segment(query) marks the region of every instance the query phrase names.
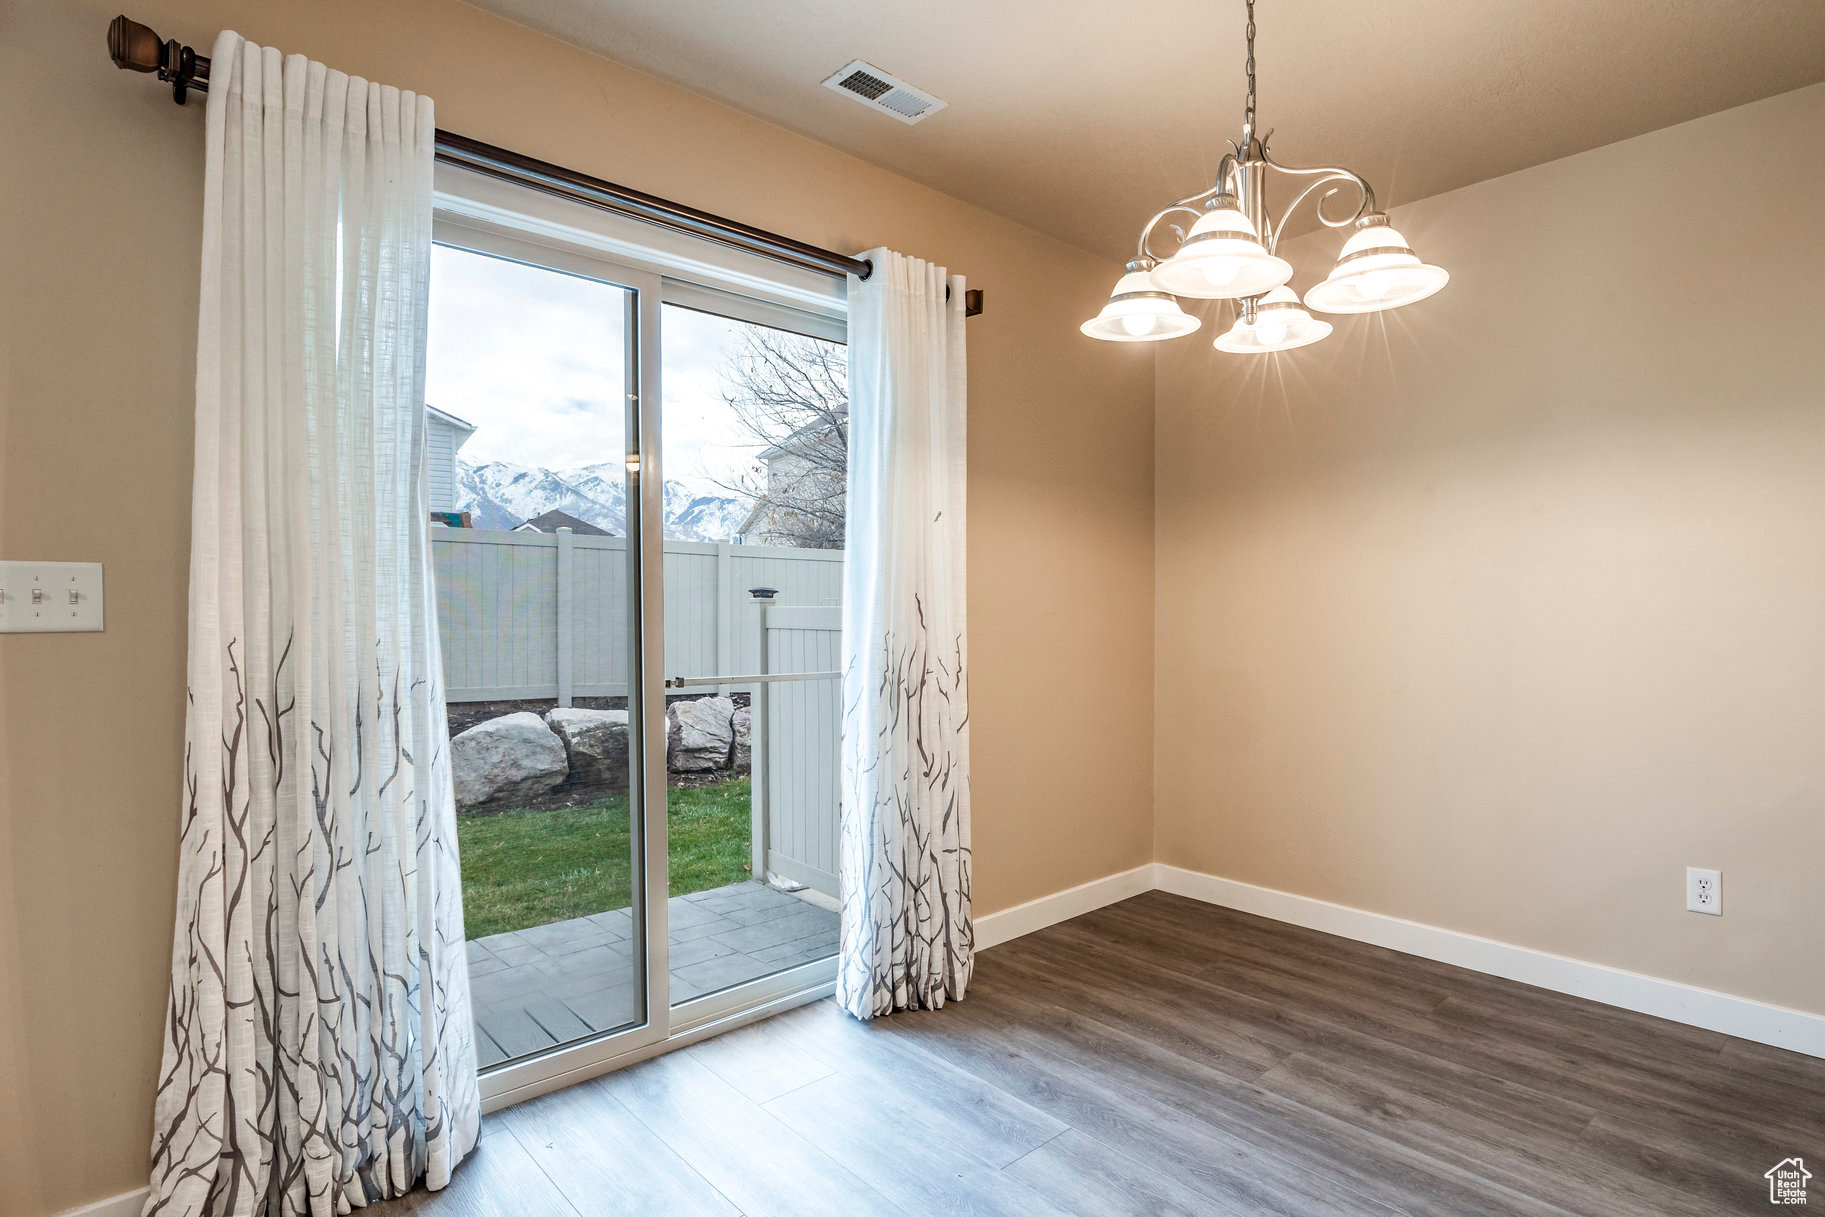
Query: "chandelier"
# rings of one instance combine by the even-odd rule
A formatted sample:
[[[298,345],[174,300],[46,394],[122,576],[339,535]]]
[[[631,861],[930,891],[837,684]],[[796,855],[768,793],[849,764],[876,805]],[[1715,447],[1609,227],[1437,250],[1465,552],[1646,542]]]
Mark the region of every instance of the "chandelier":
[[[1137,253],[1100,313],[1080,327],[1087,336],[1110,341],[1145,342],[1179,337],[1197,330],[1202,322],[1181,310],[1177,297],[1238,300],[1239,319],[1212,344],[1226,353],[1260,353],[1289,350],[1320,341],[1333,331],[1330,323],[1311,314],[1371,313],[1413,303],[1439,292],[1449,279],[1445,269],[1423,263],[1376,205],[1373,191],[1361,176],[1344,168],[1294,168],[1275,161],[1266,147],[1273,131],[1256,138],[1255,0],[1246,0],[1246,96],[1241,140],[1221,160],[1212,187],[1173,202],[1152,217],[1141,231]],[[1327,278],[1306,291],[1302,300],[1288,285],[1294,268],[1275,252],[1286,223],[1303,203],[1321,189],[1313,206],[1318,220],[1328,228],[1353,228]],[[1296,191],[1276,220],[1269,217],[1266,188],[1269,172],[1288,177]],[[1348,187],[1359,201],[1352,215],[1327,215],[1326,202]],[[1154,256],[1151,242],[1162,225],[1178,237],[1177,249],[1162,260]],[[1188,230],[1172,220],[1195,216]]]

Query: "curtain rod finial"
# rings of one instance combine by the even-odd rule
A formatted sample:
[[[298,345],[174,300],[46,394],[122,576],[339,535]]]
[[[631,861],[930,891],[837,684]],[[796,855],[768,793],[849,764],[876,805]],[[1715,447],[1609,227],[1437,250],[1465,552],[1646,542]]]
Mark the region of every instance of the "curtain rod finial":
[[[157,72],[163,65],[163,43],[151,28],[128,18],[124,15],[115,16],[108,29],[108,45],[110,56],[118,68],[143,72]]]
[[[157,33],[148,26],[131,20],[122,14],[112,20],[108,33],[109,55],[118,68],[157,74],[159,79],[172,84],[174,100],[180,105],[185,104],[190,90],[206,90],[209,73],[209,59],[197,55],[193,49],[174,40],[161,41]]]

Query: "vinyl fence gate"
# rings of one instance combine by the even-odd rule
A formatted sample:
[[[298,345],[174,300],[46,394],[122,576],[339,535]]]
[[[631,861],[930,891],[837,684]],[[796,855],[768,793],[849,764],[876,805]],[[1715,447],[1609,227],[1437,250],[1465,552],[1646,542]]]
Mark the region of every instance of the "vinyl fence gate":
[[[816,675],[808,679],[770,681],[753,686],[754,725],[753,756],[754,873],[797,882],[836,899],[838,894],[840,722],[841,608],[767,605],[760,612],[762,675]]]

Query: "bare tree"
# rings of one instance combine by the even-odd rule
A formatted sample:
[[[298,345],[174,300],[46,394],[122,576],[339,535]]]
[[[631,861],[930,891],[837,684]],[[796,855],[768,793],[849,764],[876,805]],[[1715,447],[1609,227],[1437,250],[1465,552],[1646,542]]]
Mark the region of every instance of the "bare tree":
[[[806,548],[842,549],[845,531],[848,418],[847,350],[842,344],[760,326],[748,326],[738,349],[731,353],[721,371],[724,398],[749,441],[762,446],[761,467],[721,486],[753,503],[753,513],[744,532],[767,542]]]

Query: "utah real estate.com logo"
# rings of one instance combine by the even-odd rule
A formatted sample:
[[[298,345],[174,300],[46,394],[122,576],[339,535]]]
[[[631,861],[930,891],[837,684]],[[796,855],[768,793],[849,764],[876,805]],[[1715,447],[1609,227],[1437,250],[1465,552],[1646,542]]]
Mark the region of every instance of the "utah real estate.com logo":
[[[1772,1205],[1807,1205],[1806,1184],[1811,1177],[1800,1157],[1791,1157],[1781,1162],[1764,1174],[1769,1183],[1769,1198]]]

